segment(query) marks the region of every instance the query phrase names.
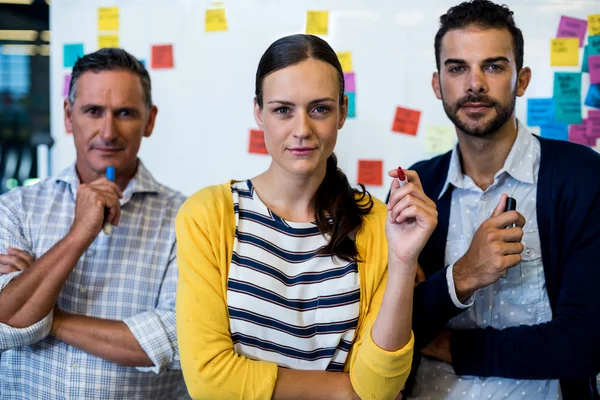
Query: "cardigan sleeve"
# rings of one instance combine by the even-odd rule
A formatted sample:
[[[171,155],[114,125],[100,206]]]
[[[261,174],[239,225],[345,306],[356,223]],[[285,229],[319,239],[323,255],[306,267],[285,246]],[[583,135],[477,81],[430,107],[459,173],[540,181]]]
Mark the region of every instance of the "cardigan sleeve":
[[[209,188],[199,192],[186,201],[178,213],[176,224],[179,276],[176,311],[178,339],[182,369],[188,390],[192,398],[227,399],[270,399],[274,389],[278,368],[274,363],[252,360],[236,354],[229,330],[229,320],[223,284],[223,276],[227,270],[227,254],[226,238],[232,231],[229,226],[233,223],[233,206],[228,210],[223,200],[219,198],[217,190]]]
[[[356,357],[351,359],[350,376],[354,391],[363,399],[382,399],[395,398],[404,385],[410,372],[414,345],[414,337],[411,332],[410,341],[402,348],[393,352],[384,350],[375,344],[371,335],[373,325],[377,317],[381,305],[387,282],[387,241],[385,237],[385,221],[387,210],[384,204],[376,200],[374,207],[366,222],[368,235],[360,234],[357,239],[359,249],[368,249],[366,253],[362,267],[365,272],[361,279],[367,280],[366,284],[361,285],[363,292],[361,296],[369,296],[363,302],[369,308],[365,311],[353,349],[356,353]]]

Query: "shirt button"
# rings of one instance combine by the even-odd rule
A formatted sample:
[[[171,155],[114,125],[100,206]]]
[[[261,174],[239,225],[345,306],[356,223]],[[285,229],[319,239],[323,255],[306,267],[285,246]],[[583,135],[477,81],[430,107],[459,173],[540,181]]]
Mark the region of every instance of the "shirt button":
[[[79,368],[78,367],[78,363],[77,362],[73,362],[72,364],[72,368],[75,369]]]
[[[485,194],[481,196],[481,200],[483,201],[487,201],[489,198],[489,196]]]
[[[80,290],[80,293],[84,294],[86,292],[86,288],[84,287],[80,287],[79,292]]]
[[[525,253],[527,256],[531,256],[533,253],[533,251],[529,248],[528,247],[525,251]]]

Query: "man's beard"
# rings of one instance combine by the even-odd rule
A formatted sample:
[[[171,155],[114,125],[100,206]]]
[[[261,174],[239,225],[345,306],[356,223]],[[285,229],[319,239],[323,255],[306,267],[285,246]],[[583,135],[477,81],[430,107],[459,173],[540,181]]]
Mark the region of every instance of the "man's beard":
[[[512,94],[512,102],[507,106],[503,106],[491,98],[486,95],[476,95],[472,94],[462,98],[452,105],[445,102],[442,94],[442,100],[444,109],[448,117],[459,130],[470,136],[482,138],[488,137],[496,133],[509,119],[514,112],[516,101],[516,89]],[[484,124],[477,124],[478,120],[485,118],[485,115],[471,115],[468,123],[462,122],[458,115],[458,112],[462,106],[467,103],[481,103],[496,110],[496,117]]]

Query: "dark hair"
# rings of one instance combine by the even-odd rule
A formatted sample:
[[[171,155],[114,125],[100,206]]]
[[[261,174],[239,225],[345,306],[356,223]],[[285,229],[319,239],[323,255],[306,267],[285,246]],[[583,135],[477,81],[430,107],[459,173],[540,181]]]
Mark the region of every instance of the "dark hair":
[[[326,175],[315,195],[316,222],[320,232],[325,236],[330,236],[328,244],[321,249],[320,254],[328,254],[335,255],[344,260],[351,261],[358,260],[358,252],[354,236],[362,224],[364,216],[370,212],[373,206],[373,200],[362,184],[360,191],[355,189],[350,185],[346,176],[337,166],[337,159],[334,153],[327,160]],[[261,57],[256,74],[255,99],[259,107],[263,108],[263,82],[266,76],[274,72],[299,63],[310,58],[326,62],[334,67],[337,71],[340,91],[339,98],[340,105],[344,105],[344,79],[341,65],[336,54],[326,41],[312,35],[298,34],[284,37],[274,42]]]
[[[124,50],[116,48],[104,48],[92,53],[91,53],[77,59],[72,71],[72,75],[69,87],[69,94],[68,98],[69,104],[72,107],[75,101],[78,79],[85,73],[90,71],[96,73],[104,71],[114,71],[121,70],[133,73],[140,78],[144,94],[144,101],[148,109],[152,106],[151,87],[151,82],[149,74],[144,65],[133,56]]]
[[[461,29],[471,26],[483,28],[490,28],[507,29],[510,33],[513,39],[516,67],[519,72],[523,66],[524,54],[524,40],[521,30],[517,27],[513,18],[513,12],[505,5],[499,5],[487,0],[471,0],[462,3],[449,9],[448,12],[440,17],[440,27],[435,37],[435,52],[437,69],[440,71],[440,60],[441,44],[443,36],[450,30]]]

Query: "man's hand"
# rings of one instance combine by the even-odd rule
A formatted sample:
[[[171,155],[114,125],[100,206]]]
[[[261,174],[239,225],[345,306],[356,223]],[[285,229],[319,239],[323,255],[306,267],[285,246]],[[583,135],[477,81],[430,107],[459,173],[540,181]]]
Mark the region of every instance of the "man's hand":
[[[74,220],[71,229],[71,233],[78,237],[90,242],[94,240],[101,230],[103,226],[104,221],[108,222],[115,226],[119,224],[121,214],[119,200],[123,196],[121,191],[117,185],[105,178],[101,178],[88,184],[81,184],[78,188],[77,194]]]
[[[452,361],[450,345],[450,341],[452,333],[444,330],[427,346],[421,350],[421,353],[427,356],[452,364]]]
[[[7,251],[8,254],[0,254],[0,274],[6,274],[19,271],[23,271],[31,265],[34,261],[33,257],[26,252],[16,249],[12,248],[8,248]]]
[[[524,247],[521,241],[523,234],[522,228],[525,223],[525,219],[522,215],[515,211],[504,212],[506,198],[507,196],[503,194],[491,217],[482,224],[475,233],[470,246],[465,255],[454,264],[453,274],[457,295],[460,301],[465,301],[473,292],[496,282],[508,269],[517,265],[521,262],[521,253]],[[505,228],[513,224],[517,227]]]

